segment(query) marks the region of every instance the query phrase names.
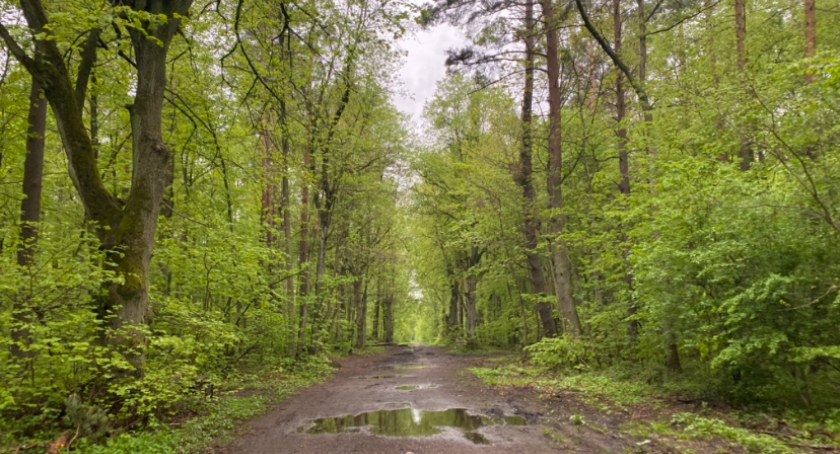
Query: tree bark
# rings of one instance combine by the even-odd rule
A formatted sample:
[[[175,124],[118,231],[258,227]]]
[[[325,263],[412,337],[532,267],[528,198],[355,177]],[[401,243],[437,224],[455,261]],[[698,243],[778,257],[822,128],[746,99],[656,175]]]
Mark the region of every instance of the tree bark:
[[[816,25],[816,0],[804,0],[805,16],[805,57],[813,57],[816,53],[817,46]]]
[[[475,345],[476,340],[477,316],[477,294],[476,296],[478,277],[471,273],[466,278],[465,300],[466,306],[466,334],[468,345],[472,346]]]
[[[293,323],[294,315],[295,283],[294,277],[292,276],[293,264],[291,204],[291,196],[289,176],[291,154],[291,150],[288,126],[288,121],[285,103],[281,103],[281,114],[280,118],[283,135],[281,139],[282,161],[281,198],[281,202],[284,242],[284,248],[286,264],[285,269],[288,275],[285,282],[287,303],[286,304],[286,313],[290,323]]]
[[[309,246],[309,213],[310,203],[308,178],[305,175],[302,182],[301,197],[300,232],[299,253],[298,261],[300,272],[298,294],[299,314],[298,343],[301,348],[305,345],[308,314],[308,303],[307,298],[310,293]],[[305,171],[309,169],[311,164],[311,153],[309,147],[305,147],[303,157],[303,167]]]
[[[817,47],[816,24],[816,0],[804,0],[805,36],[805,57],[810,58],[815,56]],[[806,82],[809,83],[813,82],[813,74],[806,74]]]
[[[21,222],[17,255],[17,265],[22,268],[30,266],[33,262],[38,235],[38,224],[40,220],[44,154],[47,112],[47,103],[37,79],[32,78],[29,102],[27,134],[23,181],[23,199],[21,203]],[[16,299],[13,308],[14,326],[11,333],[12,339],[11,353],[13,357],[20,359],[28,357],[28,347],[31,342],[31,337],[28,325],[33,322],[32,311],[26,301]]]
[[[619,186],[620,193],[624,195],[629,195],[631,190],[629,166],[629,158],[627,150],[627,129],[624,123],[626,115],[626,94],[623,81],[624,75],[619,70],[616,74],[616,121],[617,125],[616,136],[618,140],[619,162],[620,181]],[[614,48],[616,53],[620,53],[622,46],[622,17],[620,0],[613,0],[614,38]]]
[[[377,275],[376,282],[376,295],[374,301],[374,315],[372,335],[374,339],[378,340],[382,338],[380,336],[381,314],[382,301],[381,290],[381,286],[380,279]]]
[[[624,85],[624,74],[619,70],[616,75],[616,134],[619,157],[619,171],[620,175],[619,192],[625,197],[629,197],[631,193],[631,182],[630,177],[627,129],[624,124],[626,116],[626,93]],[[640,328],[638,322],[633,318],[638,310],[637,305],[632,296],[635,284],[635,278],[630,261],[631,249],[627,236],[626,227],[621,226],[621,237],[623,245],[622,258],[624,263],[625,273],[624,279],[631,296],[628,314],[631,318],[628,329],[629,336],[634,342],[638,337]],[[616,53],[620,53],[622,48],[623,21],[620,0],[613,0],[613,16],[614,48]],[[640,82],[644,83],[643,69],[640,69]],[[646,117],[647,122],[651,119]]]
[[[743,74],[746,69],[747,58],[746,47],[746,23],[745,0],[735,0],[736,39],[737,57],[737,63],[738,71]]]
[[[546,25],[546,38],[549,116],[549,134],[548,141],[549,155],[548,184],[549,206],[552,212],[550,224],[552,237],[551,247],[554,263],[555,292],[561,311],[568,326],[567,332],[576,337],[581,334],[581,326],[572,293],[571,261],[567,245],[560,238],[565,229],[566,217],[561,211],[564,206],[562,187],[563,152],[562,145],[562,95],[559,83],[560,74],[559,51],[559,40],[552,0],[542,0],[543,20]]]
[[[746,21],[745,0],[735,0],[736,41],[737,55],[737,65],[739,74],[742,78],[746,76],[747,53],[746,48]],[[749,170],[754,159],[752,147],[750,143],[749,138],[742,134],[740,141],[740,168],[743,172]]]
[[[536,207],[536,196],[532,180],[532,154],[533,144],[532,119],[534,80],[534,62],[536,49],[534,7],[534,0],[527,0],[525,4],[525,27],[523,31],[525,47],[525,76],[521,114],[522,132],[522,142],[520,152],[520,168],[516,177],[517,183],[522,189],[525,201],[525,217],[523,227],[525,239],[525,251],[534,292],[539,299],[537,303],[537,311],[543,327],[543,335],[549,337],[557,337],[557,328],[553,318],[551,304],[543,300],[547,294],[547,287],[540,256],[537,252],[539,223],[534,211]]]
[[[17,264],[22,267],[28,266],[32,263],[34,255],[34,247],[38,237],[37,224],[40,220],[41,202],[41,196],[43,181],[43,171],[47,110],[47,102],[44,97],[39,83],[33,78],[30,89],[26,148],[26,155],[24,164],[23,187],[24,198],[21,202],[21,218],[20,241],[17,253]]]
[[[391,289],[388,289],[384,302],[383,321],[385,336],[385,343],[390,344],[394,343],[394,297]]]
[[[265,240],[266,244],[269,248],[273,248],[276,241],[277,221],[279,217],[277,211],[277,193],[276,174],[274,154],[274,146],[271,136],[270,128],[271,118],[262,118],[261,130],[259,133],[259,140],[262,150],[263,187],[261,201],[261,221],[265,230]]]
[[[366,346],[367,322],[367,305],[363,294],[364,278],[363,276],[357,276],[353,283],[353,295],[354,305],[356,308],[356,326],[357,330],[356,345],[357,348],[363,348]]]
[[[449,273],[450,296],[450,300],[447,324],[447,331],[450,336],[456,334],[459,322],[459,311],[460,291],[457,277],[453,273]]]

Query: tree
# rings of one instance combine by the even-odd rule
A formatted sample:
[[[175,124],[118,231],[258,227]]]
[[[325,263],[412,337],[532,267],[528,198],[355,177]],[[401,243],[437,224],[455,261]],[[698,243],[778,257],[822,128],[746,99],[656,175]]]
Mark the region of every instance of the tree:
[[[555,237],[552,243],[552,253],[554,260],[555,290],[560,308],[568,325],[568,332],[573,336],[580,336],[581,326],[572,294],[572,268],[568,248],[560,237],[565,232],[566,216],[562,212],[564,205],[562,185],[563,175],[562,120],[563,98],[560,87],[559,38],[557,28],[558,17],[556,17],[551,0],[542,0],[543,21],[546,25],[545,37],[546,41],[549,115],[549,127],[548,148],[549,154],[548,185],[549,207],[552,211],[551,232]]]
[[[38,235],[38,223],[41,218],[41,196],[43,181],[44,154],[46,130],[47,110],[47,104],[39,84],[33,77],[30,90],[27,134],[23,181],[23,191],[24,197],[21,202],[20,217],[21,224],[17,257],[17,266],[24,267],[32,266]],[[25,301],[18,301],[16,306],[13,310],[17,326],[12,332],[13,343],[11,351],[13,356],[23,360],[28,354],[28,349],[30,342],[28,331],[28,326],[31,322],[30,310],[27,306]]]
[[[191,5],[191,0],[132,2],[128,9],[116,10],[136,26],[128,30],[136,58],[137,90],[130,110],[134,157],[131,192],[123,204],[102,185],[91,136],[83,121],[83,106],[91,69],[95,61],[99,30],[89,30],[83,58],[76,71],[78,75],[74,84],[57,42],[53,39],[47,12],[39,0],[21,0],[21,9],[34,39],[36,56],[30,56],[12,36],[6,24],[0,24],[0,35],[13,55],[42,87],[55,116],[68,159],[69,171],[89,218],[96,224],[97,233],[104,247],[111,252],[112,266],[124,281],[110,285],[99,309],[101,319],[106,320],[111,328],[110,341],[124,353],[138,375],[142,375],[144,339],[143,328],[148,311],[149,268],[161,205],[170,168],[171,153],[162,139],[162,116],[166,79],[166,59],[170,43]]]

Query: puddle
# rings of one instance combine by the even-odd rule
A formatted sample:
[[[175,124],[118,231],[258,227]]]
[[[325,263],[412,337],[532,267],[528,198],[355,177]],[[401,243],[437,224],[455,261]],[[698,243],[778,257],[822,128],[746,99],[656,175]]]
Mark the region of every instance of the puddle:
[[[440,411],[427,411],[407,408],[392,410],[383,410],[353,415],[315,419],[313,427],[302,427],[297,431],[315,434],[356,432],[363,427],[369,427],[370,432],[376,435],[414,437],[431,436],[441,433],[443,428],[448,427],[461,430],[464,437],[476,444],[489,444],[489,440],[483,435],[476,431],[482,427],[493,425],[525,425],[525,419],[517,416],[503,417],[493,417],[471,414],[465,409],[459,408]]]
[[[440,385],[426,384],[421,384],[419,385],[404,385],[396,386],[395,389],[401,391],[414,391],[428,389],[433,389],[438,387]]]
[[[392,366],[393,369],[400,370],[417,370],[429,368],[431,366],[419,364],[406,364],[404,365],[396,365]]]

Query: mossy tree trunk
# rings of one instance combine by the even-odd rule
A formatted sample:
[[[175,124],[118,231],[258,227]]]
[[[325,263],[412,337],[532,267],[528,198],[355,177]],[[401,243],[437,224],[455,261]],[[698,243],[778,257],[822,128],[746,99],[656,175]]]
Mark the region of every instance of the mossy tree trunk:
[[[81,199],[87,216],[96,226],[96,231],[110,259],[107,266],[120,275],[119,283],[109,284],[97,310],[109,329],[104,337],[125,356],[138,376],[142,375],[145,343],[144,328],[148,310],[149,270],[157,224],[165,189],[171,173],[171,154],[162,139],[162,115],[166,75],[166,59],[169,46],[180,24],[179,16],[187,16],[192,0],[157,0],[125,2],[135,12],[163,19],[154,23],[140,18],[141,29],[131,29],[131,42],[134,51],[137,87],[133,103],[130,108],[133,143],[133,162],[131,188],[124,204],[105,188],[101,180],[92,138],[84,123],[83,108],[87,83],[95,61],[99,33],[95,30],[89,32],[78,69],[70,72],[52,32],[50,23],[42,3],[37,0],[21,0],[21,8],[32,35],[48,38],[38,40],[35,48],[36,56],[32,57],[12,38],[5,27],[0,26],[0,36],[14,55],[41,85],[54,114],[67,156],[70,176]],[[71,72],[77,75],[75,83],[71,80]]]

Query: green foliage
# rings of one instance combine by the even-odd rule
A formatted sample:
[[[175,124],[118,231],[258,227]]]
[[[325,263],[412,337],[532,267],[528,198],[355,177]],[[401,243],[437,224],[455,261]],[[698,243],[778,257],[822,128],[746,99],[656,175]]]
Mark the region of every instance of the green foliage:
[[[670,4],[624,18],[625,39],[635,39],[643,16],[649,42],[645,88],[656,105],[646,113],[628,95],[626,116],[617,123],[616,70],[598,55],[586,31],[565,23],[557,25],[563,40],[562,209],[548,209],[548,121],[531,120],[533,206],[525,201],[520,173],[524,130],[520,117],[521,62],[448,75],[426,108],[429,131],[413,142],[390,98],[399,55],[392,40],[404,34],[408,14],[401,3],[317,1],[284,5],[281,16],[273,2],[217,3],[180,19],[184,38],[171,43],[162,137],[173,158],[149,276],[127,276],[150,281],[149,306],[134,334],[143,333],[144,374],[137,374],[125,353],[113,345],[112,320],[105,316],[110,286],[121,282],[96,235],[108,226],[88,226],[54,120],[47,127],[42,218],[37,241],[18,245],[29,74],[11,58],[3,58],[0,80],[0,427],[4,444],[77,429],[95,438],[108,420],[109,429],[156,428],[155,434],[119,436],[110,446],[116,451],[193,449],[194,445],[163,427],[174,418],[211,411],[207,424],[218,428],[258,411],[265,402],[243,400],[226,410],[204,395],[258,364],[304,375],[300,367],[322,372],[325,352],[348,352],[363,340],[444,343],[467,349],[525,347],[535,368],[477,369],[474,373],[491,382],[577,390],[597,404],[625,407],[654,388],[780,413],[813,414],[836,427],[840,393],[840,263],[840,126],[840,63],[834,17],[819,10],[820,54],[803,59],[801,21],[786,2],[748,1],[747,67],[742,72],[734,56],[730,4]],[[163,24],[163,15],[102,2],[49,2],[47,30],[31,34],[18,23],[8,25],[27,50],[32,37],[56,41],[74,75],[90,30],[101,29],[96,63],[83,106],[96,154],[96,173],[119,205],[137,182],[129,108],[137,77],[128,36]],[[584,335],[543,340],[535,309],[540,302],[557,306],[552,249],[560,240],[569,248],[572,288]],[[521,42],[520,23],[495,10],[471,17],[473,43],[488,55]],[[676,424],[699,436],[708,433],[757,450],[776,449],[713,420],[681,418]],[[534,249],[550,290],[536,295],[525,249]],[[428,25],[472,4],[423,7],[418,22]],[[609,31],[614,10],[591,4],[590,13],[598,28]],[[616,157],[627,153],[631,191],[619,193],[620,172]],[[540,233],[535,245],[526,244],[523,226],[534,212]],[[32,248],[34,262],[24,267],[16,263],[18,247]],[[630,68],[640,68],[638,50],[618,52]],[[744,151],[755,155],[744,172],[737,162]],[[544,71],[537,71],[537,87],[545,86]]]
[[[75,433],[79,436],[87,438],[95,441],[100,439],[106,434],[108,427],[108,417],[102,409],[92,408],[83,404],[80,398],[77,394],[72,394],[65,402],[66,411],[65,420],[71,427],[75,427]]]
[[[754,433],[745,429],[734,427],[719,419],[702,417],[691,413],[681,413],[673,416],[670,423],[680,430],[684,436],[705,439],[722,439],[735,445],[743,447],[750,452],[775,454],[793,453],[792,449],[772,436]]]
[[[106,444],[94,444],[95,438],[83,439],[76,450],[83,453],[157,453],[162,452],[185,453],[203,452],[212,447],[223,443],[232,435],[237,423],[249,419],[266,411],[271,404],[276,404],[308,386],[328,379],[333,372],[326,358],[314,357],[303,361],[285,361],[285,365],[278,365],[272,368],[264,368],[253,373],[229,378],[227,386],[237,384],[238,388],[213,399],[207,399],[200,415],[189,419],[178,428],[163,426],[145,432],[125,434],[109,439]],[[247,396],[238,394],[242,390],[248,390]]]
[[[532,368],[524,368],[520,366],[511,365],[507,365],[502,367],[488,368],[477,367],[468,369],[473,374],[487,384],[497,386],[511,386],[524,385],[531,382],[532,379],[540,375],[540,370]]]
[[[149,281],[148,306],[141,325],[123,328],[122,335],[144,337],[131,353],[144,359],[142,375],[113,339],[111,314],[103,318],[103,309],[117,298],[108,286],[119,282],[96,235],[109,227],[88,225],[54,119],[47,128],[42,213],[38,239],[30,244],[35,262],[22,268],[16,262],[30,75],[8,55],[0,64],[0,345],[0,446],[17,446],[21,440],[48,440],[69,429],[98,442],[106,440],[115,452],[168,452],[204,450],[216,429],[196,427],[196,444],[165,428],[170,422],[210,413],[207,424],[220,427],[258,412],[267,404],[257,399],[226,412],[213,395],[229,387],[243,371],[265,366],[289,377],[276,394],[285,394],[328,374],[325,353],[347,353],[360,337],[358,319],[367,320],[368,342],[391,338],[404,321],[401,305],[408,300],[410,270],[405,265],[397,177],[392,172],[407,143],[403,118],[390,103],[388,86],[397,55],[389,41],[402,35],[407,14],[388,1],[369,11],[367,4],[324,1],[285,7],[288,22],[277,16],[276,4],[252,4],[239,11],[225,2],[180,18],[179,38],[170,45],[163,117],[163,141],[172,159],[171,180],[162,182],[166,189],[148,276],[128,276]],[[47,5],[50,36],[66,54],[69,71],[76,75],[86,36],[98,27],[101,41],[86,95],[84,121],[96,149],[96,173],[120,207],[137,184],[130,108],[138,75],[128,34],[144,34],[163,23],[165,16],[105,2]],[[24,22],[8,24],[2,20],[29,50]],[[236,33],[254,37],[229,52]],[[362,282],[362,301],[353,300],[352,283]],[[285,43],[278,53],[277,31],[283,29]],[[96,437],[105,429],[117,439],[101,440]],[[238,17],[237,30],[224,17]],[[297,36],[293,30],[312,29],[312,33]],[[12,355],[13,347],[20,347],[23,355]]]
[[[102,323],[96,319],[94,310],[101,286],[115,278],[103,269],[104,255],[98,250],[96,241],[85,231],[75,230],[68,238],[44,227],[40,244],[40,253],[33,265],[23,268],[12,265],[9,254],[2,254],[4,277],[0,283],[0,305],[3,309],[3,315],[0,319],[0,365],[0,381],[4,382],[0,412],[5,415],[56,415],[64,409],[65,400],[71,393],[78,392],[100,378],[102,371],[120,359],[112,357],[108,349],[100,346],[95,339]],[[28,430],[43,425],[43,421],[31,423],[23,421],[17,425],[19,429]],[[10,349],[14,344],[24,355],[22,360],[13,360]],[[26,333],[24,338],[16,340],[9,333],[13,330]]]
[[[590,368],[593,360],[590,347],[586,341],[571,337],[560,337],[556,338],[547,338],[526,347],[525,350],[530,356],[531,361],[536,365],[554,371],[582,371]]]
[[[572,392],[582,400],[607,412],[618,409],[625,410],[655,400],[659,394],[655,388],[645,383],[617,373],[601,372],[594,372],[563,374],[548,372],[542,367],[508,365],[494,368],[470,368],[471,372],[487,384],[498,386],[527,386],[535,389],[545,396],[552,396],[564,392]]]

